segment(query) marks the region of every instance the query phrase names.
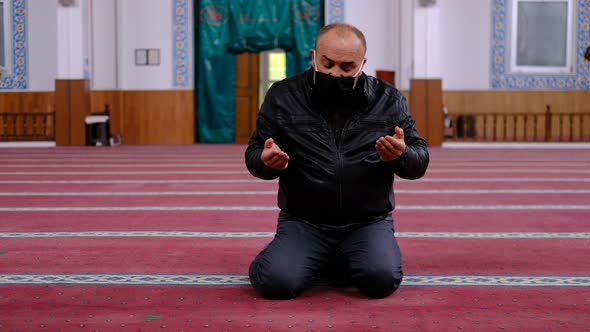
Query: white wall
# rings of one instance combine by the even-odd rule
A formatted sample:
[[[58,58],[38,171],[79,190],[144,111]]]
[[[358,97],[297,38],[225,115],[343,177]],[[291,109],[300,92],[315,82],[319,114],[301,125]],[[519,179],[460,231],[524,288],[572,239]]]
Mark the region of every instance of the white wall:
[[[364,69],[365,74],[374,76],[377,70],[392,70],[396,71],[396,77],[399,70],[401,58],[399,45],[400,41],[400,13],[398,9],[400,5],[400,0],[345,0],[344,21],[357,27],[364,33],[367,41],[367,62]]]
[[[55,80],[57,73],[57,15],[58,1],[27,1],[27,23],[28,79],[28,89],[32,91],[53,91],[55,88]]]
[[[90,45],[92,52],[90,61],[91,81],[91,88],[94,90],[110,90],[117,89],[118,85],[117,78],[117,32],[116,34],[117,25],[116,0],[90,0],[91,22],[91,40]]]
[[[441,66],[443,90],[488,90],[490,85],[491,21],[491,0],[439,0],[441,28]]]
[[[91,19],[90,66],[93,90],[121,89],[132,90],[173,89],[173,0],[90,0]],[[491,24],[491,0],[439,0],[436,5],[440,7],[440,69],[444,90],[484,90],[489,88]],[[403,89],[409,89],[409,81],[415,74],[413,70],[414,62],[414,0],[345,0],[344,21],[358,27],[365,33],[368,45],[367,56],[368,61],[364,70],[367,74],[374,75],[376,69],[396,70],[397,85]],[[28,58],[28,86],[31,91],[54,91],[58,60],[57,41],[57,1],[29,1],[27,2]],[[135,48],[157,48],[161,49],[160,66],[134,66],[134,52]],[[193,37],[190,33],[189,59],[192,67]],[[190,89],[194,84],[191,71],[189,75]],[[194,23],[190,14],[189,20],[190,32]]]
[[[88,44],[88,26],[89,22],[88,1],[79,1],[75,6],[65,7],[60,6],[57,10],[57,57],[58,61],[57,66],[57,79],[84,79],[87,75]]]
[[[89,31],[82,31],[82,35],[92,38],[85,39],[83,57],[89,57],[89,73],[91,77],[91,89],[96,90],[111,90],[115,89],[134,90],[150,90],[173,89],[173,0],[82,0],[84,6],[88,5],[88,15],[84,18],[93,24]],[[35,1],[29,0],[27,4],[28,72],[28,91],[54,91],[58,70],[58,0]],[[160,48],[160,66],[135,66],[134,57],[136,48]],[[192,65],[192,33],[189,59]],[[189,26],[192,27],[192,17],[189,17]],[[84,62],[85,58],[78,60]]]
[[[416,4],[414,8],[413,23],[413,73],[412,78],[419,79],[441,79],[441,55],[440,48],[441,36],[440,7],[440,2],[427,6]]]
[[[411,1],[402,1],[399,8],[400,14],[400,42],[399,46],[400,52],[400,63],[399,72],[396,74],[398,82],[397,86],[403,89],[408,90],[410,86],[410,79],[414,77],[414,14],[415,4]]]
[[[397,86],[403,89],[409,89],[409,80],[429,74],[416,70],[417,61],[430,64],[419,68],[436,67],[436,76],[442,78],[444,90],[483,90],[489,89],[491,28],[491,0],[437,0],[436,5],[440,11],[438,17],[439,22],[430,21],[421,23],[420,19],[428,19],[427,10],[416,7],[417,0],[345,0],[345,21],[358,27],[366,34],[368,45],[368,61],[365,73],[375,75],[375,69],[390,69],[396,71]],[[421,37],[416,41],[416,23],[423,27],[428,26],[428,31],[432,31],[432,24],[439,25],[439,44],[436,48],[440,59],[428,59],[429,52],[421,51],[427,47],[417,47],[425,43]]]
[[[172,40],[173,36],[172,17],[173,0],[119,0],[116,2],[118,37],[117,60],[118,64],[118,88],[126,90],[149,90],[172,89],[172,60]],[[136,48],[160,48],[160,66],[135,66],[135,52]]]
[[[92,90],[157,90],[174,89],[174,71],[173,40],[174,36],[173,7],[175,0],[90,0],[92,16],[92,39],[91,43],[92,53],[91,59],[92,85]],[[154,48],[160,49],[160,66],[135,66],[135,52],[137,48],[141,49]],[[194,83],[192,76],[193,61],[192,0],[188,0],[188,8],[188,59],[189,75],[186,85],[180,88],[192,89]]]

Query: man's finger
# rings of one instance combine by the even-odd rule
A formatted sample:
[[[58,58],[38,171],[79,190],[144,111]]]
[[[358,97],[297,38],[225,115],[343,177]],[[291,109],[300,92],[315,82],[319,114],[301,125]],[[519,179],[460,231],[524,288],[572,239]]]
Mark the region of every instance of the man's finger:
[[[264,148],[272,148],[273,144],[274,144],[274,140],[271,138],[270,138],[265,141]]]
[[[402,139],[404,139],[404,134],[403,129],[400,129],[402,128],[396,126],[394,130],[395,132],[395,138]]]
[[[382,144],[386,149],[390,151],[399,150],[403,149],[403,142],[400,142],[398,138],[396,140],[397,134],[396,132],[396,137],[388,136],[382,138],[384,139],[380,140]]]
[[[284,159],[287,156],[283,153],[280,152],[273,155],[272,158],[270,158],[269,162],[273,164],[274,164]]]
[[[287,155],[283,153],[281,153],[276,155],[268,162],[268,166],[274,169],[284,169],[287,165],[289,159]]]

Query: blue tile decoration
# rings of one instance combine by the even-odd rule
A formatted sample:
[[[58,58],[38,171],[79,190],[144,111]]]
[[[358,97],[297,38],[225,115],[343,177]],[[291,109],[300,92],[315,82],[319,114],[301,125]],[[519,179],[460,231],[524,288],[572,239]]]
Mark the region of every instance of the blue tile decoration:
[[[330,0],[328,3],[328,8],[327,12],[328,14],[328,18],[326,24],[335,23],[340,23],[344,22],[344,14],[345,0]]]
[[[573,30],[577,32],[574,39],[575,55],[575,72],[570,74],[514,74],[509,71],[509,33],[508,0],[493,0],[492,6],[491,71],[490,88],[506,90],[586,90],[590,88],[590,63],[583,61],[584,50],[590,45],[590,0],[576,0],[574,11],[576,18]]]
[[[173,88],[189,88],[190,83],[189,74],[189,42],[189,26],[190,28],[189,19],[190,12],[189,7],[189,0],[174,0],[173,7],[173,79]]]
[[[27,51],[27,29],[26,0],[12,0],[11,6],[12,28],[12,41],[8,41],[12,43],[12,65],[11,72],[2,77],[0,81],[0,90],[12,89],[17,90],[23,90],[27,89],[28,74]]]

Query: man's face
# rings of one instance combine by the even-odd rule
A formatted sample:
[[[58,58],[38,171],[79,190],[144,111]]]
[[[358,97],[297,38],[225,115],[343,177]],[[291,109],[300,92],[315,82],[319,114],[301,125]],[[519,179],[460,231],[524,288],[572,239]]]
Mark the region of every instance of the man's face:
[[[364,49],[360,40],[352,33],[341,35],[333,31],[329,31],[318,39],[317,43],[316,56],[317,71],[334,76],[343,77],[349,77],[354,76],[365,61],[364,54]],[[312,58],[314,50],[312,50]]]

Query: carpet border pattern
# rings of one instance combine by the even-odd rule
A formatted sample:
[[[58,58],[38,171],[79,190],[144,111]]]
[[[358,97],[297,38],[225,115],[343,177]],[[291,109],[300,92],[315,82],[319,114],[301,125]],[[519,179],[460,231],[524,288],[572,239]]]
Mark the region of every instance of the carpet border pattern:
[[[145,237],[149,238],[153,237],[166,238],[271,238],[276,234],[273,232],[200,232],[178,231],[90,231],[86,232],[0,232],[0,239],[21,238],[47,238],[98,237],[102,238],[107,237],[121,238],[126,237],[132,238]],[[466,239],[590,239],[590,232],[396,232],[396,237],[401,238],[443,238]]]
[[[245,286],[250,285],[248,276],[244,275],[176,275],[154,274],[2,274],[0,278],[0,285],[12,285],[19,284],[42,285],[58,284],[73,285],[132,285],[136,286],[145,285],[176,286]],[[404,277],[404,286],[465,286],[512,287],[590,287],[590,276],[505,276],[443,275],[439,276],[431,275],[410,275]]]

